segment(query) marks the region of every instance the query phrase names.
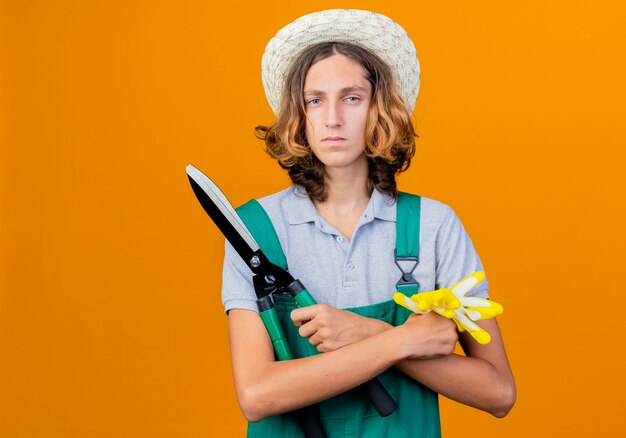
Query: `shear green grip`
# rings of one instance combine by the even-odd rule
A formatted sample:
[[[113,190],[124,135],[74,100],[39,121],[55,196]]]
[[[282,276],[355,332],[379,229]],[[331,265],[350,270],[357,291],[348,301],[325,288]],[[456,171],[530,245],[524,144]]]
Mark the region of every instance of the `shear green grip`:
[[[270,309],[260,312],[260,315],[272,342],[274,350],[278,359],[281,360],[286,360],[293,359],[290,348],[287,343],[284,332],[278,318],[275,308],[270,308]]]
[[[294,299],[300,307],[304,307],[309,306],[316,304],[318,304],[316,302],[308,291],[309,290],[305,289],[293,297],[295,298]]]

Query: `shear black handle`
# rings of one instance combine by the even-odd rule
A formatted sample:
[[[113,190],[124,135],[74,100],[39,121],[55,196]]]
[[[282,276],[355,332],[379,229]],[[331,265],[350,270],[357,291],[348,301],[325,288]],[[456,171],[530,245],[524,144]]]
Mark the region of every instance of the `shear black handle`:
[[[385,417],[394,412],[397,408],[397,404],[395,401],[386,390],[380,381],[376,378],[375,378],[355,388],[357,392],[362,394],[369,400],[381,417]]]
[[[307,406],[303,408],[293,411],[292,414],[300,425],[306,438],[326,438],[327,436],[322,426],[319,411],[319,405],[315,404],[316,405]]]

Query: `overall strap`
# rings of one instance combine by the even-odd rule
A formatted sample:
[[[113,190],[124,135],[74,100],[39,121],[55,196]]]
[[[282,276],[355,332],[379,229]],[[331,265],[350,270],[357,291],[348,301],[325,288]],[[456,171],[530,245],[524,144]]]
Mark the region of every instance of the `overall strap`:
[[[288,269],[287,262],[274,227],[269,217],[264,209],[257,200],[253,199],[236,209],[237,213],[261,248],[263,252],[270,261],[284,269]]]
[[[396,247],[395,260],[396,264],[402,273],[402,276],[396,286],[398,291],[410,296],[419,292],[419,284],[412,275],[419,262],[420,215],[421,213],[421,197],[403,192],[399,192],[396,209]],[[410,261],[414,262],[413,267],[407,272],[400,266],[399,261]]]

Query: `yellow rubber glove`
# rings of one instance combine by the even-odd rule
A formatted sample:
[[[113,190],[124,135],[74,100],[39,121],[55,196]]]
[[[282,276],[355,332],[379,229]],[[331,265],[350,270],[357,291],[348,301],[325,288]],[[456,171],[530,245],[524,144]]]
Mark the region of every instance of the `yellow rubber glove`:
[[[486,344],[490,342],[490,335],[474,322],[479,320],[491,318],[503,313],[503,306],[493,301],[476,297],[466,297],[468,292],[484,280],[484,272],[475,272],[458,282],[450,289],[444,288],[434,291],[421,293],[408,297],[399,292],[394,295],[394,302],[416,313],[426,313],[432,310],[445,317],[453,319],[461,332],[466,331],[481,344]]]
[[[410,310],[416,313],[426,313],[432,310],[439,314],[448,318],[453,318],[455,314],[455,310],[461,307],[461,303],[451,290],[446,288],[442,288],[434,291],[415,294],[409,298],[405,295],[399,292],[394,295],[394,299],[397,303]]]

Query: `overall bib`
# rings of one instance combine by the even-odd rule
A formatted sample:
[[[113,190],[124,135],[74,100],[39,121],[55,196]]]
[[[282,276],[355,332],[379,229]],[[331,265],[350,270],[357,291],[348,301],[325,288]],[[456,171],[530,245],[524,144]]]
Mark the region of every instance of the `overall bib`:
[[[380,438],[384,437],[403,438],[441,438],[438,401],[439,395],[392,367],[377,377],[398,405],[397,410],[387,417],[381,417],[366,399],[352,390],[319,403],[321,420],[328,438],[350,437],[357,438]],[[419,248],[420,197],[400,192],[397,203],[396,238],[397,257],[417,260]],[[287,270],[287,262],[270,219],[257,201],[252,200],[236,210],[270,261]],[[290,313],[298,306],[291,296],[275,294],[274,298],[276,310],[294,357],[299,358],[320,354],[306,339],[300,336],[290,317]],[[247,436],[251,438],[305,438],[301,428],[292,415],[288,413],[270,417],[255,423],[249,423]],[[355,308],[343,309],[360,315],[384,321],[394,326],[405,323],[411,312],[391,300]],[[405,272],[401,281],[408,284],[398,288],[409,295],[416,293],[419,286],[416,282],[405,281],[413,277]]]

